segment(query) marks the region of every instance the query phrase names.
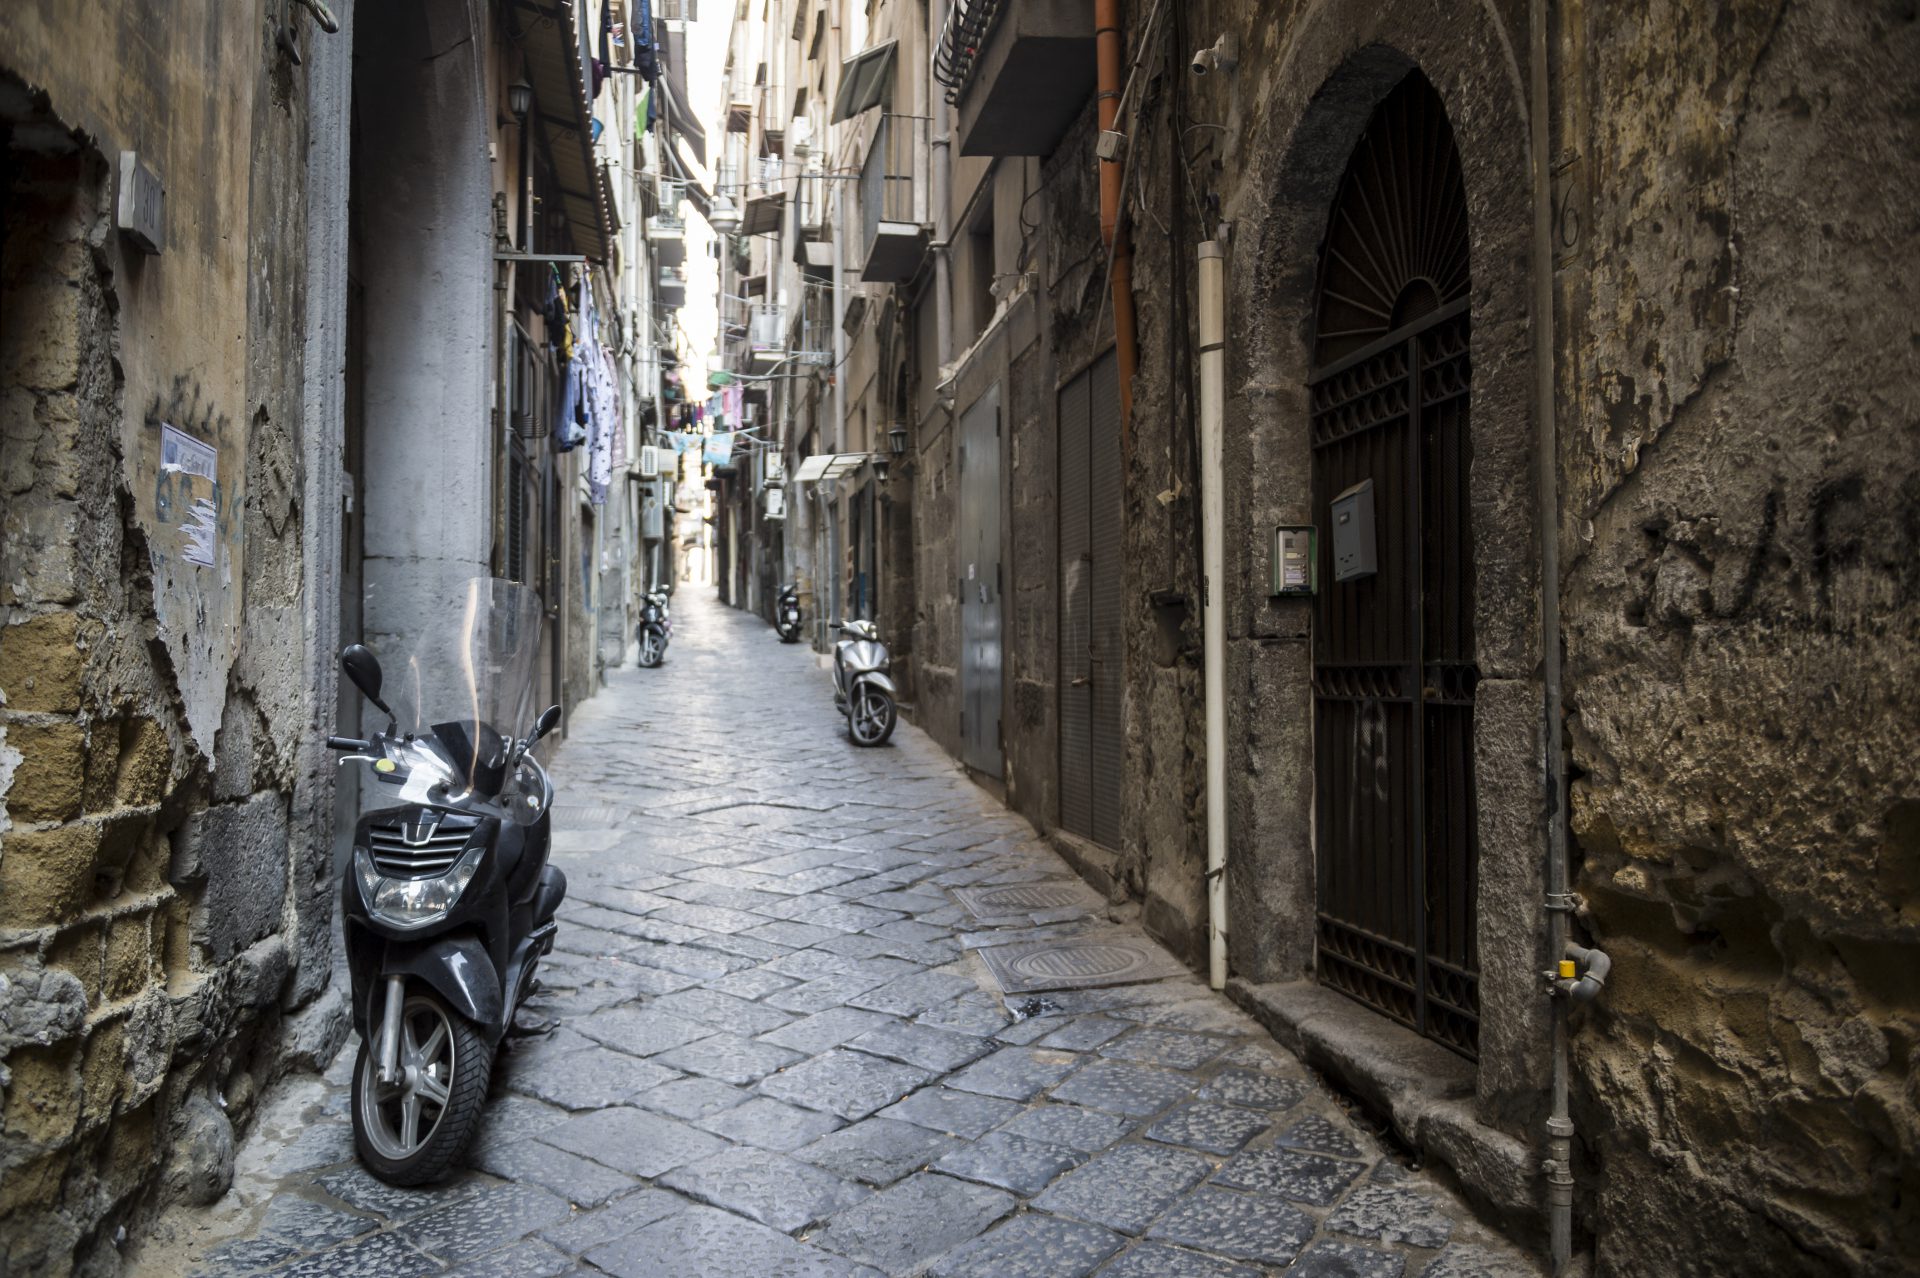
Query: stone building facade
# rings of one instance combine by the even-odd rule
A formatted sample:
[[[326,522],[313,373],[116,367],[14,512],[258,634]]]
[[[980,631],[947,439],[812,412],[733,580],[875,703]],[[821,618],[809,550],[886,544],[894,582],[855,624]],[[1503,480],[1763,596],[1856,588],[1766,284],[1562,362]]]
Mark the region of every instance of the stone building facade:
[[[1920,35],[1910,7],[1793,0],[1634,10],[1580,3],[1126,3],[1113,140],[1100,138],[1095,3],[954,4],[876,7],[861,37],[846,6],[789,5],[765,19],[774,44],[830,99],[865,51],[900,40],[889,110],[928,116],[926,253],[907,277],[843,289],[834,316],[895,322],[909,444],[883,481],[912,538],[886,561],[880,596],[911,603],[886,629],[914,719],[1174,948],[1204,966],[1208,929],[1202,618],[1209,589],[1224,613],[1228,963],[1234,996],[1521,1234],[1544,1237],[1551,1056],[1549,850],[1568,845],[1572,937],[1612,957],[1604,994],[1570,1013],[1575,1223],[1601,1274],[1898,1272],[1920,1246],[1912,1205],[1920,1154],[1913,984],[1916,768],[1898,738],[1913,719],[1920,463],[1904,297],[1915,288],[1915,103]],[[1211,240],[1226,257],[1225,559],[1218,582],[1203,582],[1196,248]],[[1349,578],[1335,559],[1336,501],[1366,489],[1381,568]],[[1276,529],[1314,530],[1315,594],[1275,591]],[[1129,270],[1133,373],[1116,353],[1115,270]],[[1103,239],[1101,180],[1119,169],[1119,239]],[[856,121],[841,168],[863,168],[877,131]],[[784,433],[788,471],[831,448]],[[820,573],[853,571],[844,546],[819,541]],[[816,19],[840,44],[810,53]]]
[[[293,1062],[314,1062],[340,1038],[340,1003],[330,998],[330,771],[313,734],[332,705],[332,653],[305,640],[333,628],[338,525],[330,516],[319,368],[310,363],[309,233],[316,191],[311,73],[294,68],[256,12],[205,4],[176,7],[160,25],[132,5],[84,15],[54,6],[12,6],[0,19],[6,181],[0,300],[6,467],[0,686],[5,695],[5,832],[0,834],[0,1082],[6,1093],[0,1163],[0,1224],[8,1273],[63,1273],[79,1257],[110,1270],[114,1237],[148,1189],[205,1201],[225,1190],[234,1133],[267,1083]],[[129,211],[135,170],[153,175],[147,205]],[[326,41],[304,17],[289,20],[294,39]],[[131,66],[108,58],[107,50],[139,51]]]
[[[631,76],[588,76],[603,5],[261,3],[9,7],[0,20],[0,722],[0,1274],[114,1273],[117,1241],[168,1201],[212,1202],[230,1182],[234,1145],[265,1088],[287,1069],[322,1065],[347,1034],[345,991],[334,978],[335,833],[357,810],[322,741],[358,725],[358,697],[339,695],[335,660],[343,642],[397,652],[431,626],[451,587],[476,574],[525,579],[552,603],[545,692],[571,709],[623,655],[633,594],[650,584],[631,462],[659,408],[665,312],[649,230],[654,137],[618,127],[591,145],[590,112],[632,121],[639,87]],[[559,402],[542,282],[557,269],[591,274],[630,432],[620,443],[605,505],[590,501],[584,448],[563,455],[550,444]],[[516,81],[529,90],[540,135],[513,113]]]

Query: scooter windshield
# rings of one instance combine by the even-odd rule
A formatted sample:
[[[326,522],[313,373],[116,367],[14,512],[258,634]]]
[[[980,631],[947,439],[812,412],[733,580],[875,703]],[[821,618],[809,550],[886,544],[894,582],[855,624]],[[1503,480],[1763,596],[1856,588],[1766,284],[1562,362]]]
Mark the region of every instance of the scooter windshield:
[[[394,711],[401,734],[423,737],[430,733],[452,771],[455,785],[498,777],[508,744],[531,729],[544,615],[538,595],[526,585],[498,579],[474,578],[456,587],[435,618],[419,629],[420,639],[403,651],[382,654],[388,701]],[[500,781],[479,788],[498,793]]]

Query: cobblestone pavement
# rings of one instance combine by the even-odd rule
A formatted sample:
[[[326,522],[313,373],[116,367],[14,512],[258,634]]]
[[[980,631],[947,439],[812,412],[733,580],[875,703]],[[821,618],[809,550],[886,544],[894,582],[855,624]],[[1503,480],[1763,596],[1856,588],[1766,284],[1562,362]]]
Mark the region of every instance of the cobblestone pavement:
[[[429,1191],[387,1188],[355,1165],[346,1110],[354,1039],[324,1078],[285,1085],[268,1103],[239,1159],[234,1191],[212,1209],[173,1215],[134,1263],[135,1272],[302,1275],[617,1275],[625,1277],[930,1274],[945,1278],[1242,1278],[1259,1273],[1424,1278],[1537,1272],[1427,1177],[1401,1167],[1248,1018],[1189,974],[1145,984],[1004,998],[976,951],[982,945],[1109,924],[1072,907],[980,923],[952,893],[961,887],[1078,881],[1028,827],[968,782],[926,737],[904,723],[886,749],[853,747],[812,654],[691,587],[678,595],[675,644],[660,670],[622,669],[577,715],[558,756],[555,858],[570,878],[569,902],[536,1006],[561,1028],[506,1048],[468,1171]]]

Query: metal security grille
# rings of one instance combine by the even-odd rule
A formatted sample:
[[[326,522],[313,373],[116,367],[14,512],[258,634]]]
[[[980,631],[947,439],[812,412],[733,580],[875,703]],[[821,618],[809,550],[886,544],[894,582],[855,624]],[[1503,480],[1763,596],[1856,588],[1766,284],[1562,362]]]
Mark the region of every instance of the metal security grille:
[[[983,775],[999,778],[1003,772],[1001,729],[1002,683],[1002,619],[1000,387],[996,382],[961,417],[959,437],[959,590],[961,630],[962,760]]]
[[[1333,497],[1366,480],[1373,482],[1377,572],[1334,581],[1332,537],[1322,537],[1314,642],[1319,971],[1321,980],[1471,1058],[1477,1053],[1477,851],[1473,756],[1475,666],[1468,412],[1470,386],[1467,215],[1458,159],[1442,105],[1425,79],[1414,72],[1381,104],[1352,158],[1330,222],[1321,264],[1314,372],[1309,378],[1315,509],[1326,522]]]
[[[1061,827],[1108,847],[1118,847],[1122,771],[1121,704],[1123,661],[1120,599],[1122,510],[1117,365],[1111,352],[1062,388],[1058,399],[1060,430],[1060,600],[1059,655]]]

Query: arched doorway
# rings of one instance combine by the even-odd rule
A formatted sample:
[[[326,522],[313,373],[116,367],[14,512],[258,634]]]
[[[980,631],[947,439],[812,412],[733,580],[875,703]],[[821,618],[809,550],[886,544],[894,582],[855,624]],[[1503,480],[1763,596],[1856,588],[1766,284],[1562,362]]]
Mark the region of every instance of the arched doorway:
[[[1312,371],[1308,376],[1314,507],[1324,529],[1313,631],[1317,880],[1316,966],[1322,981],[1472,1058],[1478,1046],[1477,858],[1473,736],[1476,667],[1470,503],[1468,214],[1459,158],[1442,102],[1425,76],[1411,71],[1380,103],[1351,156],[1333,208],[1319,262]]]

